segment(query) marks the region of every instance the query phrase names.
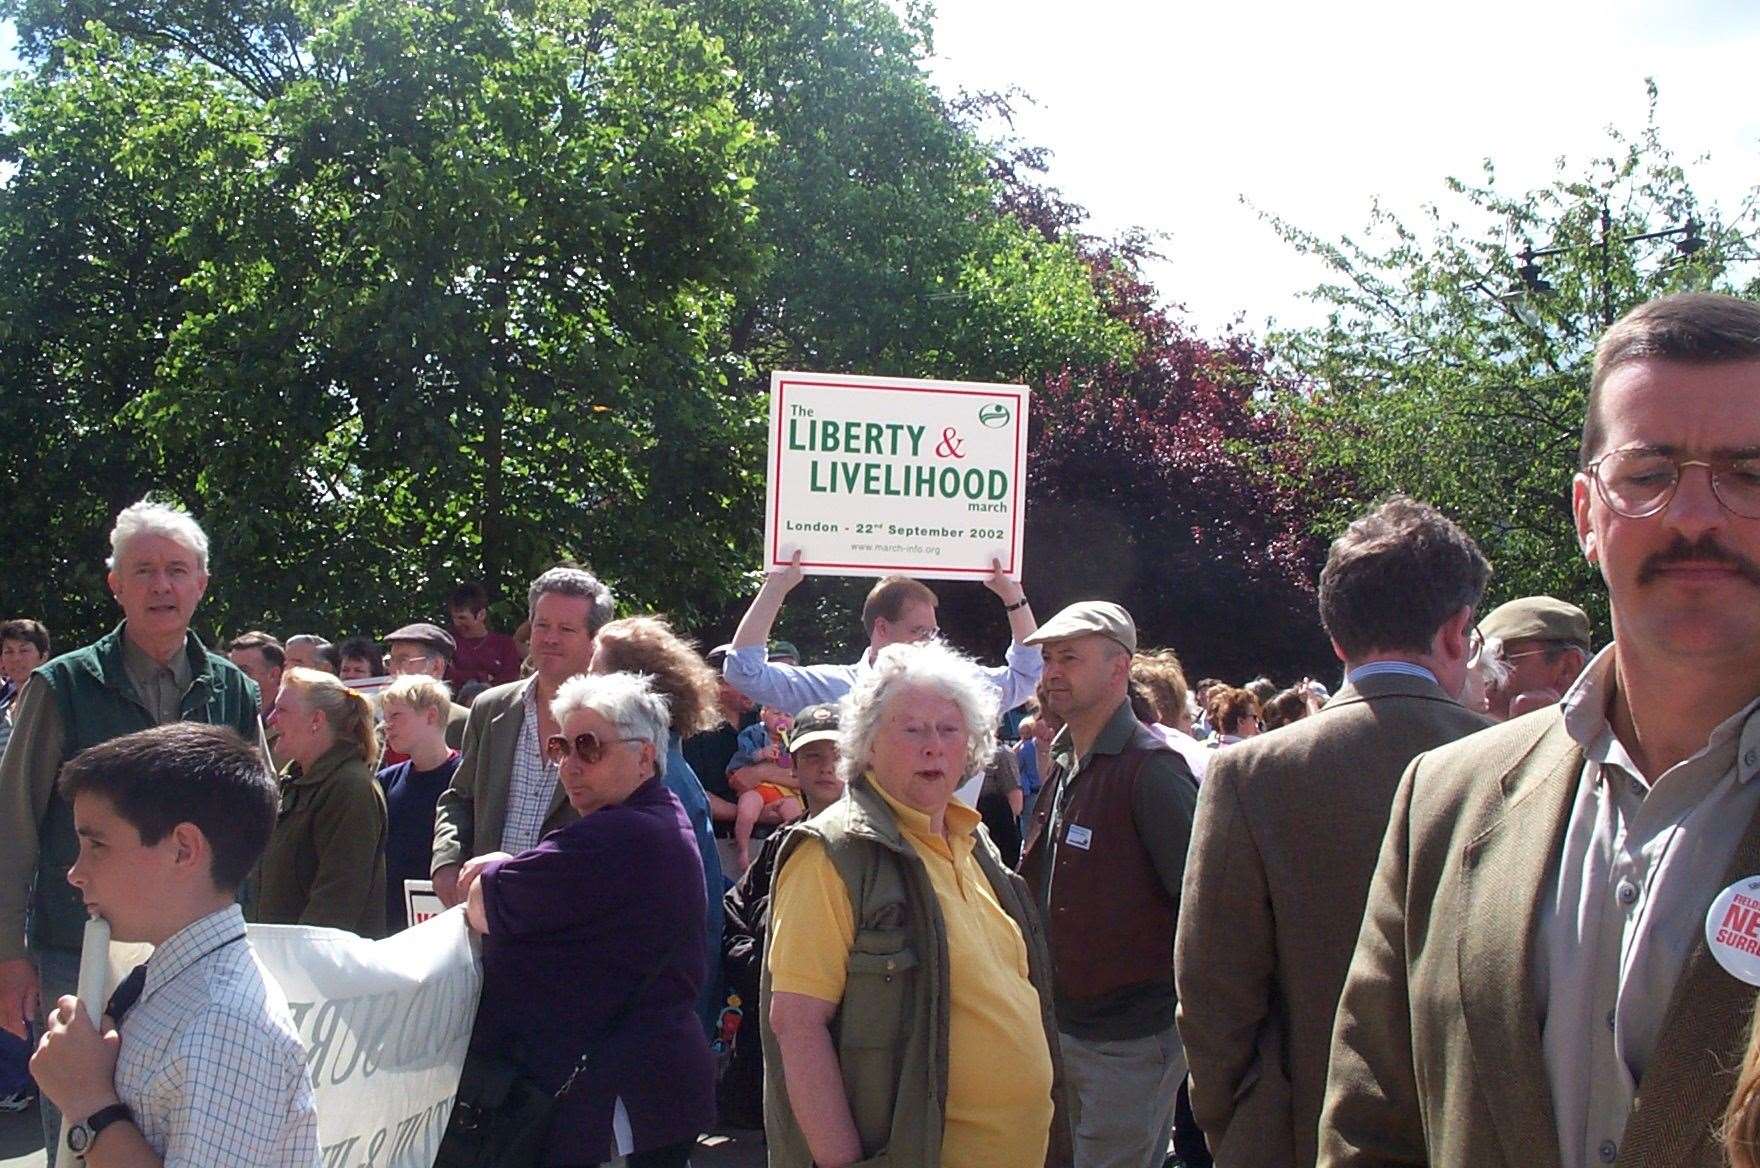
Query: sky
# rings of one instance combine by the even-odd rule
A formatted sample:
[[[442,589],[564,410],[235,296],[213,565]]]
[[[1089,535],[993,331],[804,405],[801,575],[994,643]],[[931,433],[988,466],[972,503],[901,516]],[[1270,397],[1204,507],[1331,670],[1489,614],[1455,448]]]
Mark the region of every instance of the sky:
[[[1753,62],[1760,57],[1760,4],[1749,0],[1480,0],[1472,6],[1415,4],[1407,0],[1240,0],[1194,3],[1105,0],[938,0],[931,76],[945,90],[1023,91],[1014,128],[1023,141],[1052,150],[1050,181],[1093,214],[1088,229],[1105,236],[1133,226],[1163,235],[1150,278],[1200,332],[1317,322],[1324,312],[1301,296],[1326,275],[1316,261],[1297,255],[1259,216],[1272,213],[1328,238],[1361,232],[1376,201],[1410,220],[1431,200],[1450,205],[1445,176],[1475,177],[1484,158],[1496,160],[1500,186],[1512,192],[1547,183],[1560,155],[1580,164],[1604,151],[1609,124],[1635,133],[1644,125],[1646,77],[1660,86],[1660,124],[1699,194],[1729,210],[1760,180],[1760,97]],[[0,69],[12,63],[13,30],[0,24]]]
[[[1015,132],[1055,153],[1049,180],[1093,214],[1089,229],[1105,236],[1130,225],[1165,234],[1151,276],[1164,298],[1180,305],[1200,332],[1217,332],[1239,317],[1255,333],[1270,316],[1287,325],[1317,322],[1325,313],[1299,295],[1326,275],[1318,262],[1295,254],[1259,216],[1262,210],[1329,238],[1362,232],[1375,201],[1411,220],[1427,201],[1449,203],[1446,176],[1476,177],[1484,157],[1496,160],[1499,187],[1514,192],[1547,183],[1558,155],[1582,163],[1604,152],[1610,123],[1635,134],[1644,127],[1647,76],[1660,86],[1659,125],[1681,162],[1709,153],[1710,162],[1686,166],[1697,193],[1729,210],[1760,180],[1760,113],[1753,61],[1760,58],[1760,5],[1748,0],[1490,0],[1464,5],[1365,0],[1162,3],[1097,0],[938,0],[932,74],[943,90],[1025,90]]]

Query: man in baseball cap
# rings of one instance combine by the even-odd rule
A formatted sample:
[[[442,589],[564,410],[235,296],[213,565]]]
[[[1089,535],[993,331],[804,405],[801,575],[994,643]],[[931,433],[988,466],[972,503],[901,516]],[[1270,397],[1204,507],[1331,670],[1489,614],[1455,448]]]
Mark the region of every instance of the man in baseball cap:
[[[1044,703],[1065,725],[1050,745],[1055,768],[1037,801],[1020,867],[1042,910],[1052,950],[1054,1003],[1067,1079],[1076,1097],[1075,1165],[1159,1164],[1165,1157],[1178,1087],[1187,1069],[1175,1025],[1174,932],[1198,789],[1187,763],[1136,719],[1129,700],[1130,665],[1138,640],[1133,618],[1119,604],[1089,600],[1065,608],[1025,639],[1044,650]]]
[[[1488,713],[1501,721],[1557,702],[1584,669],[1591,654],[1590,619],[1581,608],[1549,596],[1532,596],[1509,601],[1490,612],[1479,624],[1479,632],[1485,640],[1499,642],[1498,657],[1511,669],[1506,679],[1487,688]]]

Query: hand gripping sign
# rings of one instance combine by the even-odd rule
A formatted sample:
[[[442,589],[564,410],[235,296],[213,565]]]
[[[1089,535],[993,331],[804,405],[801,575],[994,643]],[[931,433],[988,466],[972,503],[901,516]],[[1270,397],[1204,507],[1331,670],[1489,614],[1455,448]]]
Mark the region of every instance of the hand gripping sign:
[[[789,372],[775,372],[772,381],[765,545],[765,570],[787,566],[798,548],[807,573],[865,576],[894,574],[946,579],[984,579],[999,561],[1005,574],[1018,580],[1022,570],[1028,395],[1026,386]]]

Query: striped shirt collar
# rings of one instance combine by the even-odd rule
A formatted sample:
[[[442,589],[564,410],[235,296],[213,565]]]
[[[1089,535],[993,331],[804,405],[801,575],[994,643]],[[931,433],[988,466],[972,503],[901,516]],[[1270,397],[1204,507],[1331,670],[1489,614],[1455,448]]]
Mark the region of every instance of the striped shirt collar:
[[[1394,675],[1407,676],[1426,680],[1433,684],[1439,684],[1435,674],[1425,667],[1404,661],[1394,660],[1379,660],[1367,662],[1348,671],[1347,682],[1353,686],[1363,679],[1376,676]]]

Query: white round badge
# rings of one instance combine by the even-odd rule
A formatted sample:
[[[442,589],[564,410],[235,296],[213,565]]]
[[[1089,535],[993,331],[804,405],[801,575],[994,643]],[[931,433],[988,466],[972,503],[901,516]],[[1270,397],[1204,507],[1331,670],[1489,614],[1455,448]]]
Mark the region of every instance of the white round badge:
[[[1760,875],[1738,881],[1727,888],[1713,901],[1706,918],[1706,938],[1709,949],[1724,970],[1746,984],[1760,986]]]

